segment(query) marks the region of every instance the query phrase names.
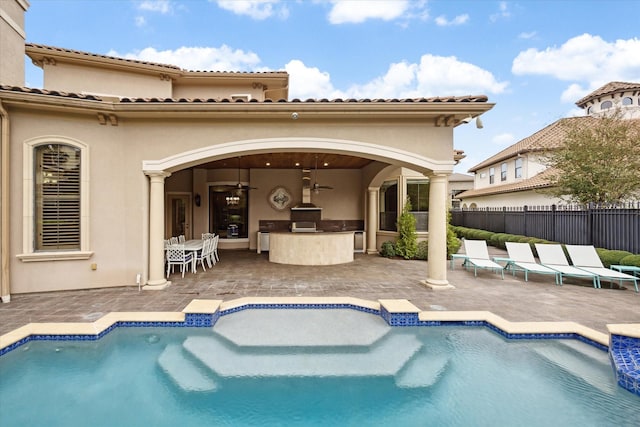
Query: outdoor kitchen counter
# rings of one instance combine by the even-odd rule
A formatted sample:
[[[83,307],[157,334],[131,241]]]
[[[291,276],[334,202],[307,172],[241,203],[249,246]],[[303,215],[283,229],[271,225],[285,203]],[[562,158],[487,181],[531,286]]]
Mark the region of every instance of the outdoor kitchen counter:
[[[275,232],[270,232],[269,255],[269,261],[281,264],[304,265],[332,265],[352,262],[354,258],[354,232],[349,230],[344,232],[313,232],[309,233]]]

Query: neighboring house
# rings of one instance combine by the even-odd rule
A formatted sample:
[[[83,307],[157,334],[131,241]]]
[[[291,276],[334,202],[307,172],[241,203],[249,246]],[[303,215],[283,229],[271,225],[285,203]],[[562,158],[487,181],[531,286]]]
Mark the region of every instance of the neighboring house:
[[[197,239],[204,231],[220,234],[220,249],[257,249],[258,232],[267,224],[288,224],[298,212],[291,207],[313,205],[314,217],[338,229],[353,227],[363,230],[366,253],[376,253],[382,242],[398,234],[391,229],[408,194],[417,199],[415,215],[428,224],[429,262],[425,268],[426,282],[446,285],[446,211],[450,201],[447,180],[462,153],[453,149],[453,129],[469,117],[475,118],[492,108],[485,95],[407,99],[328,99],[288,100],[289,75],[285,72],[209,72],[187,71],[175,66],[125,59],[25,42],[24,15],[29,5],[25,0],[0,0],[0,256],[1,260],[0,295],[5,303],[15,293],[136,285],[137,279],[150,290],[168,286],[164,269],[164,238],[180,234]],[[24,88],[24,54],[44,70],[44,89]]]
[[[461,208],[460,200],[457,196],[465,191],[473,189],[474,181],[474,176],[465,174],[457,173],[452,173],[448,179],[449,184],[450,208],[457,209]]]
[[[541,190],[550,186],[547,179],[551,172],[544,163],[543,156],[546,151],[559,147],[565,138],[567,130],[566,124],[577,123],[581,126],[591,126],[597,123],[598,116],[614,108],[620,110],[627,119],[640,118],[640,83],[611,82],[593,92],[576,103],[579,107],[585,109],[587,116],[560,119],[526,138],[492,156],[468,170],[476,175],[473,189],[457,195],[463,209],[534,206],[546,206],[564,203],[561,199],[544,194]]]

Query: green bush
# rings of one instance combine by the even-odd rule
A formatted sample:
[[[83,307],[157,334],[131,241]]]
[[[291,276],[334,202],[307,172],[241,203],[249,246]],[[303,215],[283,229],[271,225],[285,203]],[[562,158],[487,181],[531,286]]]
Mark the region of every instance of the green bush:
[[[415,259],[422,260],[427,260],[428,258],[428,240],[425,240],[418,242],[417,247],[416,256],[415,254]]]
[[[392,258],[396,256],[396,251],[395,244],[391,241],[386,241],[382,243],[381,248],[380,255],[384,257],[391,258]]]
[[[640,267],[640,255],[628,255],[620,260],[620,265],[626,265]]]
[[[505,244],[504,244],[511,235],[504,233],[496,233],[492,235],[490,239],[487,243],[492,246],[499,248],[504,249],[506,248]]]
[[[616,265],[620,264],[622,259],[628,256],[633,254],[627,251],[615,250],[609,250],[601,248],[595,248],[604,266],[608,268],[612,265]]]
[[[407,196],[407,199],[397,223],[399,237],[396,243],[396,254],[406,259],[414,259],[417,251],[417,242],[416,221],[415,217],[411,214],[411,205],[410,200]]]

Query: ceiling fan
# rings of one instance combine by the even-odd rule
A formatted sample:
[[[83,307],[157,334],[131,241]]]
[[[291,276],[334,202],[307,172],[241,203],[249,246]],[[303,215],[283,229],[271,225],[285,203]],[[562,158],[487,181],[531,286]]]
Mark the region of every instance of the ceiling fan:
[[[318,159],[318,155],[315,155],[315,163],[314,182],[312,188],[311,188],[314,192],[316,194],[323,190],[333,190],[333,187],[329,186],[321,185],[317,182],[317,176],[318,172],[317,167]]]
[[[252,187],[248,185],[243,185],[241,181],[240,174],[241,174],[240,163],[240,156],[238,156],[238,180],[237,184],[233,185],[225,185],[224,187],[229,190],[235,190],[235,195],[239,195],[244,191],[252,190],[257,189],[256,187]]]

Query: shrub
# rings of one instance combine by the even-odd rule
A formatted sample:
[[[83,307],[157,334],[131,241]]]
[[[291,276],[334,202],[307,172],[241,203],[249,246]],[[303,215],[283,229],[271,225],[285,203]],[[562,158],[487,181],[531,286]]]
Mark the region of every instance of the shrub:
[[[411,205],[410,200],[408,197],[397,223],[399,236],[398,240],[396,243],[396,254],[405,258],[406,259],[412,259],[415,257],[417,250],[417,244],[416,221],[415,217],[411,213]]]
[[[417,249],[415,257],[415,259],[422,260],[427,260],[428,258],[428,240],[424,240],[417,243]]]
[[[615,250],[610,250],[598,248],[596,250],[604,266],[608,268],[612,265],[616,265],[620,264],[621,260],[626,257],[633,254],[627,251]]]
[[[395,244],[391,241],[386,241],[382,243],[381,248],[380,255],[384,257],[391,258],[392,258],[396,256],[396,251]]]
[[[640,267],[640,254],[636,255],[628,255],[623,258],[619,261],[620,265],[624,265],[635,266]]]

